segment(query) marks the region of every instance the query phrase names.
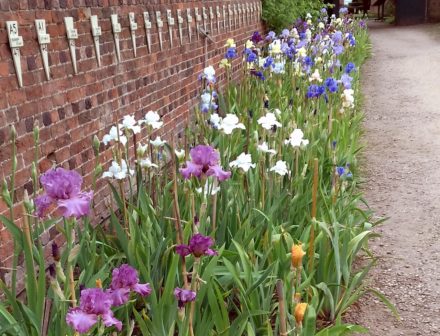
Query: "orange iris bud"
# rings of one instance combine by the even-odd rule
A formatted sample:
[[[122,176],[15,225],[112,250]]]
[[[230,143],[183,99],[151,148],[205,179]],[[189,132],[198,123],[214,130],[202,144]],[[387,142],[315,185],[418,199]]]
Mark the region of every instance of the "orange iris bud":
[[[297,246],[295,243],[292,247],[291,252],[291,257],[292,265],[295,269],[296,268],[302,267],[302,260],[304,256],[306,253],[303,251],[301,242]]]
[[[102,288],[102,280],[98,278],[99,279],[96,279],[95,283],[97,288]]]
[[[306,310],[308,306],[308,304],[306,303],[298,303],[295,307],[294,314],[296,322],[298,325],[302,324]]]

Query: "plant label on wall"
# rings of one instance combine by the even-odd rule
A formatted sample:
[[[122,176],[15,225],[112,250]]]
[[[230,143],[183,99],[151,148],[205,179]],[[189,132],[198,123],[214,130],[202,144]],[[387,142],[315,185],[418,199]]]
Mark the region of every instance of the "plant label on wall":
[[[226,5],[223,5],[223,27],[225,31],[228,29],[226,29],[228,25],[227,22],[228,24],[227,17],[227,9]]]
[[[78,39],[78,35],[77,31],[74,27],[74,24],[73,17],[65,17],[64,19],[67,37],[68,38],[70,51],[72,62],[74,73],[76,74],[78,73],[76,55],[76,51],[75,40]]]
[[[188,30],[189,41],[191,44],[192,36],[192,30],[191,25],[192,27],[193,18],[191,14],[191,10],[189,7],[187,10],[187,14]]]
[[[238,24],[240,27],[243,22],[242,9],[242,5],[240,4],[237,5],[238,17]]]
[[[202,19],[201,15],[199,13],[198,8],[195,8],[194,10],[196,22],[196,29],[197,31],[201,23]],[[198,32],[196,32],[197,39],[199,40],[200,37],[199,36]]]
[[[17,79],[18,81],[19,87],[23,87],[22,72],[20,54],[20,48],[24,45],[22,36],[18,36],[18,25],[17,21],[7,21],[6,24],[9,42],[10,47],[12,52],[13,60],[16,72]]]
[[[234,12],[233,11],[233,7],[232,5],[228,5],[229,21],[229,30],[231,31],[233,27],[233,16]]]
[[[214,28],[213,26],[215,18],[214,14],[213,7],[209,7],[209,11],[210,25],[210,29],[212,34],[214,32]]]
[[[179,9],[177,9],[177,17],[179,33],[180,44],[183,45],[183,26],[184,20],[181,14],[181,10]]]
[[[99,27],[98,19],[97,15],[93,15],[90,17],[91,23],[91,27],[92,35],[94,40],[95,50],[97,61],[99,68],[101,65],[100,42],[100,36],[102,35],[102,31],[100,25]]]
[[[163,22],[161,18],[161,13],[160,11],[156,11],[156,20],[158,29],[159,41],[160,45],[160,49],[163,50],[163,43],[162,32]]]
[[[170,43],[170,47],[173,47],[173,26],[175,25],[175,21],[173,17],[172,16],[172,12],[171,10],[167,10],[167,18],[169,34]]]
[[[203,26],[206,33],[207,28],[207,24],[208,18],[207,11],[206,7],[204,7],[202,8],[203,20]]]
[[[50,71],[49,64],[48,49],[48,45],[50,42],[50,36],[46,31],[46,23],[44,19],[37,19],[38,20],[35,20],[36,31],[37,29],[38,42],[40,46],[40,50],[41,54],[46,77],[47,80],[50,80]]]
[[[216,6],[217,23],[217,32],[220,33],[220,28],[221,16],[220,7],[218,6]]]
[[[115,49],[117,58],[117,62],[120,63],[121,61],[120,42],[119,34],[120,34],[122,30],[121,25],[118,21],[118,15],[116,14],[112,14],[111,17],[112,30],[113,32],[115,45]]]
[[[129,19],[130,29],[132,42],[134,57],[138,56],[137,55],[136,35],[136,31],[138,28],[138,24],[137,24],[134,12],[130,12],[128,15]]]
[[[248,25],[251,21],[251,19],[250,4],[248,3],[246,3],[246,20],[248,23]]]
[[[255,9],[255,4],[253,3],[250,4],[251,17],[251,21],[253,21]]]
[[[151,52],[151,31],[152,25],[150,19],[149,12],[143,12],[144,22],[146,32],[147,44],[148,50],[150,54]]]
[[[236,30],[237,28],[237,22],[238,12],[238,8],[237,4],[234,4],[233,6],[234,22],[234,26]]]

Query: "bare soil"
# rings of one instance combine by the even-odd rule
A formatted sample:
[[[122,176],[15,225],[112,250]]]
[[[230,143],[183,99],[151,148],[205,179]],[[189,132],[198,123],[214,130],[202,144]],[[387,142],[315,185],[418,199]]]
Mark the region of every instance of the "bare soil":
[[[372,241],[371,248],[379,260],[368,281],[370,286],[381,291],[395,304],[401,317],[399,322],[381,302],[371,295],[366,296],[347,313],[346,320],[369,328],[369,335],[378,336],[440,335],[440,38],[440,25],[425,25],[398,27],[372,22],[370,28],[373,54],[363,69],[362,89],[365,96],[365,171],[366,179],[364,187],[367,201],[378,217],[391,217],[374,230],[382,236]]]

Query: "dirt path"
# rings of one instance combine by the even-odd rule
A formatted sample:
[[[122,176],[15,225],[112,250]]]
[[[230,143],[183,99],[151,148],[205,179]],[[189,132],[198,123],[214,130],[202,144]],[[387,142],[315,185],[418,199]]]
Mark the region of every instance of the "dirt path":
[[[395,27],[372,22],[370,30],[374,54],[363,69],[363,90],[366,110],[365,133],[366,142],[365,159],[367,178],[365,188],[366,198],[378,216],[392,217],[375,230],[383,236],[374,241],[371,248],[380,259],[370,278],[371,286],[386,294],[397,307],[401,316],[401,322],[394,319],[388,310],[372,296],[365,297],[347,316],[347,320],[368,327],[372,336],[387,336],[440,335],[440,25],[426,25],[406,27]]]

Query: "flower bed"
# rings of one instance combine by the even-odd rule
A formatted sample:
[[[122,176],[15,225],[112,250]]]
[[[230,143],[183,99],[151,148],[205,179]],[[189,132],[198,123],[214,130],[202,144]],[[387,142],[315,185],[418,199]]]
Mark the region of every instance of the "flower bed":
[[[353,271],[353,261],[371,235],[370,214],[358,208],[362,196],[357,188],[357,152],[362,115],[359,111],[359,68],[368,53],[368,39],[363,23],[352,19],[343,11],[340,19],[332,18],[328,25],[325,11],[315,20],[309,17],[277,36],[271,32],[265,38],[255,33],[243,48],[228,40],[225,46],[225,58],[218,66],[226,68],[225,91],[218,92],[214,66],[207,67],[200,76],[200,104],[183,136],[166,141],[158,136],[144,144],[140,133],[154,134],[162,125],[159,115],[151,110],[141,121],[127,115],[102,138],[103,145],[112,147],[115,159],[105,171],[99,162],[100,140],[95,138],[96,178],[107,178],[113,194],[112,214],[107,228],[91,226],[88,219],[93,191],[81,191],[82,178],[78,173],[58,168],[44,173],[39,179],[44,191],[35,200],[25,199],[27,216],[23,229],[13,223],[13,180],[10,187],[4,182],[3,198],[11,208],[11,219],[0,217],[15,238],[14,270],[23,251],[26,270],[26,301],[16,299],[16,272],[12,270],[12,289],[2,284],[6,299],[0,306],[0,335],[72,335],[76,332],[91,335],[110,335],[119,331],[128,335],[343,335],[363,328],[342,324],[341,319],[347,308],[365,292],[362,281],[374,261],[358,272]],[[40,232],[55,224],[67,241],[62,252],[55,243],[52,247],[53,264],[47,265],[39,238]],[[235,57],[243,57],[244,80],[239,83],[232,83],[228,70]],[[46,215],[53,207],[63,217],[47,219]],[[37,174],[34,168],[32,177],[37,186]],[[47,275],[36,271],[48,268]]]

